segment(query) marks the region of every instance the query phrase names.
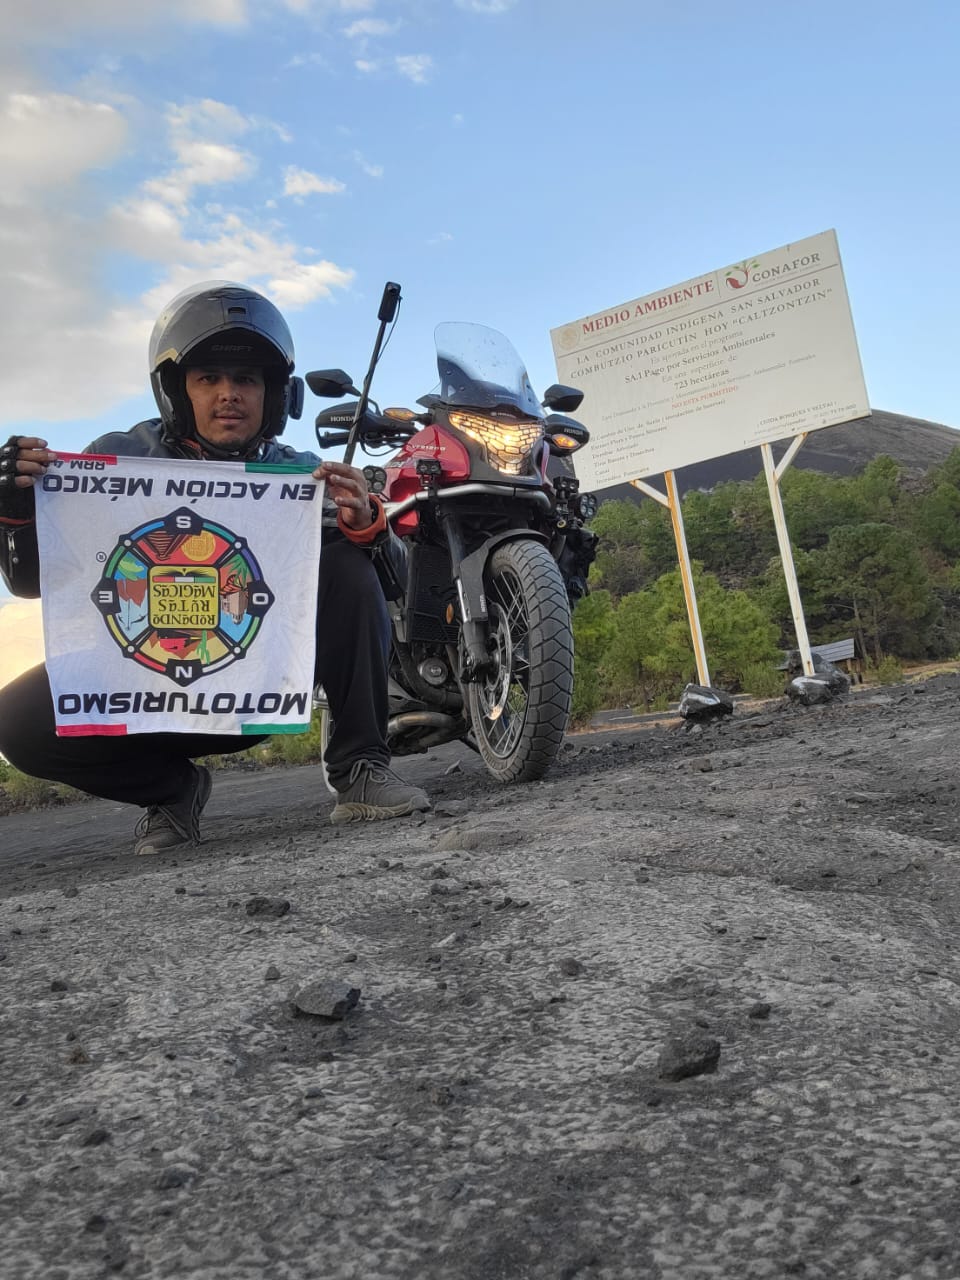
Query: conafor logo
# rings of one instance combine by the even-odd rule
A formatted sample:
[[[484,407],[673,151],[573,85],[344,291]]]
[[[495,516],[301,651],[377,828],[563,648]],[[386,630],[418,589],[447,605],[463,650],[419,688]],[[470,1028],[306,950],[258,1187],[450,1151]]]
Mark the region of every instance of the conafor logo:
[[[166,517],[143,524],[122,538],[106,558],[104,573],[90,597],[103,617],[109,633],[127,658],[182,685],[188,685],[246,656],[275,597],[262,578],[260,567],[244,540],[224,527],[190,509],[179,509]]]
[[[757,260],[749,261],[745,260],[728,268],[725,275],[725,283],[730,289],[738,290],[744,287],[749,281],[749,272],[760,266]]]

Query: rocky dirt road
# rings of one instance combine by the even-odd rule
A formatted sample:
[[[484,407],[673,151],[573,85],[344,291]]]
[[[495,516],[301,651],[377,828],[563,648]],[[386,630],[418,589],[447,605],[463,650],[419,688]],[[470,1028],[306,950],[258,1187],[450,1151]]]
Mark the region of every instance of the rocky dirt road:
[[[943,677],[806,710],[777,704],[695,733],[673,726],[574,738],[545,783],[497,789],[468,754],[440,753],[399,766],[433,790],[434,812],[380,827],[333,829],[316,769],[220,776],[201,848],[173,858],[135,859],[127,852],[132,815],[100,802],[0,820],[1,1274],[11,1280],[70,1280],[110,1276],[210,1280],[701,1280],[799,1276],[807,1280],[946,1280],[960,1276],[960,1008],[957,925],[960,908],[959,678]]]

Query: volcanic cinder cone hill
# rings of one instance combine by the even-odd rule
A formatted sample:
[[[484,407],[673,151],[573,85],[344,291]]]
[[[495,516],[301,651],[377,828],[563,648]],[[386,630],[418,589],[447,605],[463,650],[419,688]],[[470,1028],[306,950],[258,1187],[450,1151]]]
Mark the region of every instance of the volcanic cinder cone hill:
[[[960,446],[960,430],[940,424],[880,410],[873,410],[867,417],[812,432],[796,454],[791,466],[833,475],[852,475],[860,473],[870,461],[881,455],[891,456],[909,473],[918,475],[943,462],[955,447]],[[725,482],[751,480],[762,472],[763,466],[758,446],[678,469],[675,473],[680,494],[693,490],[708,491]],[[642,494],[628,483],[594,491],[601,501],[623,499],[640,502]],[[779,461],[791,442],[787,439],[773,444],[774,458]],[[648,484],[663,491],[664,481],[662,474],[644,478]]]

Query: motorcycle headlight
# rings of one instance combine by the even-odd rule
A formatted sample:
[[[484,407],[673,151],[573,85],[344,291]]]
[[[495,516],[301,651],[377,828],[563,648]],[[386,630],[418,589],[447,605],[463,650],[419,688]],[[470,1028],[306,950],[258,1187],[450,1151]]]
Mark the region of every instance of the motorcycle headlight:
[[[489,460],[499,471],[509,475],[519,475],[524,461],[543,434],[542,424],[537,421],[512,421],[496,419],[476,414],[456,411],[448,414],[450,424],[486,448]]]

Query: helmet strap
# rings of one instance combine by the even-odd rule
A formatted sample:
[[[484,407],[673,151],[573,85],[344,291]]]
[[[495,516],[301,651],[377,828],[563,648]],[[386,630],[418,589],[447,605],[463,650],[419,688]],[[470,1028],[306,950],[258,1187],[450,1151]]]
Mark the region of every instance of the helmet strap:
[[[255,436],[238,448],[233,450],[224,449],[208,441],[194,428],[189,438],[189,443],[196,443],[203,457],[215,460],[232,461],[247,461],[255,459],[259,454],[264,440],[263,431],[258,432]]]

